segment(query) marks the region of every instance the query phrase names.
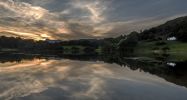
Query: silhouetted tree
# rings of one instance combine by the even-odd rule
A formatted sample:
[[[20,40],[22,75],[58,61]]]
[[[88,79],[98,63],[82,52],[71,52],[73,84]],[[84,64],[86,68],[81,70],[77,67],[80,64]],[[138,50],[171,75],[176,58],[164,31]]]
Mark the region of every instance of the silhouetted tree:
[[[118,44],[118,50],[122,55],[132,53],[134,51],[134,47],[137,45],[138,41],[138,35],[140,35],[136,32],[132,32],[132,33],[128,35],[126,39],[122,39]]]

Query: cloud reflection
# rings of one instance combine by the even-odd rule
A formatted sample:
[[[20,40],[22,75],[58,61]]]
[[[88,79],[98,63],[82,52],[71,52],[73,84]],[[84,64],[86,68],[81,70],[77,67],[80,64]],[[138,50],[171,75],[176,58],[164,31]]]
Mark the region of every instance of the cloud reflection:
[[[121,91],[126,91],[125,87],[126,88],[134,87],[148,89],[141,86],[147,86],[156,87],[163,90],[162,86],[170,88],[176,88],[176,86],[167,82],[166,81],[155,76],[153,76],[147,73],[137,71],[133,71],[127,68],[124,69],[119,66],[115,64],[108,64],[101,62],[90,62],[82,61],[60,60],[54,60],[36,59],[32,61],[23,61],[20,63],[5,63],[3,67],[0,67],[0,99],[6,100],[17,99],[15,100],[34,99],[43,99],[47,100],[64,99],[79,99],[77,100],[88,99],[94,100],[101,99],[111,99],[110,96],[115,96],[114,90]],[[124,87],[120,87],[122,83]],[[123,96],[125,95],[120,95]]]

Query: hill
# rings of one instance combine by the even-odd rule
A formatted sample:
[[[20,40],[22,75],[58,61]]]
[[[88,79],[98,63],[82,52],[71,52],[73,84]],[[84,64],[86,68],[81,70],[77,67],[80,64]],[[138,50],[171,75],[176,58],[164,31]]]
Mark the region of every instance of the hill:
[[[169,37],[171,37],[175,36],[177,39],[178,40],[183,42],[187,42],[187,16],[183,16],[185,17],[180,17],[173,20],[171,20],[162,25],[155,27],[152,28],[148,30],[146,30],[140,33],[140,40],[147,40],[152,41],[161,40],[165,40]]]

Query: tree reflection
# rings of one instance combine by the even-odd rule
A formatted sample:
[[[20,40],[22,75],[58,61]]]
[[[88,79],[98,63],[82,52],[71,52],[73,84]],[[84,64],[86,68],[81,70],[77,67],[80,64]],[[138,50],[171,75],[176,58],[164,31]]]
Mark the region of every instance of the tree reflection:
[[[176,64],[177,65],[173,66],[168,65],[169,61],[166,60],[168,59],[163,60],[165,59],[158,60],[158,57],[155,61],[155,59],[143,58],[124,58],[116,56],[96,56],[98,55],[92,56],[70,56],[64,55],[58,56],[52,55],[54,56],[41,55],[15,54],[11,54],[1,53],[0,59],[0,63],[12,62],[16,62],[18,63],[24,60],[44,59],[67,59],[83,61],[103,61],[106,63],[114,63],[119,65],[123,67],[127,67],[131,69],[132,70],[137,70],[146,72],[151,74],[156,75],[163,78],[168,81],[176,84],[179,85],[187,87],[187,66],[186,68],[187,62],[172,62]]]

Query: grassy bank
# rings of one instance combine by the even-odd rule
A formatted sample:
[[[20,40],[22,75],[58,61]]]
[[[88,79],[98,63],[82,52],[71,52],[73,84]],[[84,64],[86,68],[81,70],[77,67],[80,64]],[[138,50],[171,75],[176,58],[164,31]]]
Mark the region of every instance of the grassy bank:
[[[173,60],[182,61],[187,60],[187,43],[178,42],[174,41],[161,41],[163,42],[159,44],[159,42],[140,42],[136,48],[135,49],[135,55],[140,56],[155,57],[155,55],[162,55],[167,54],[169,59]]]

